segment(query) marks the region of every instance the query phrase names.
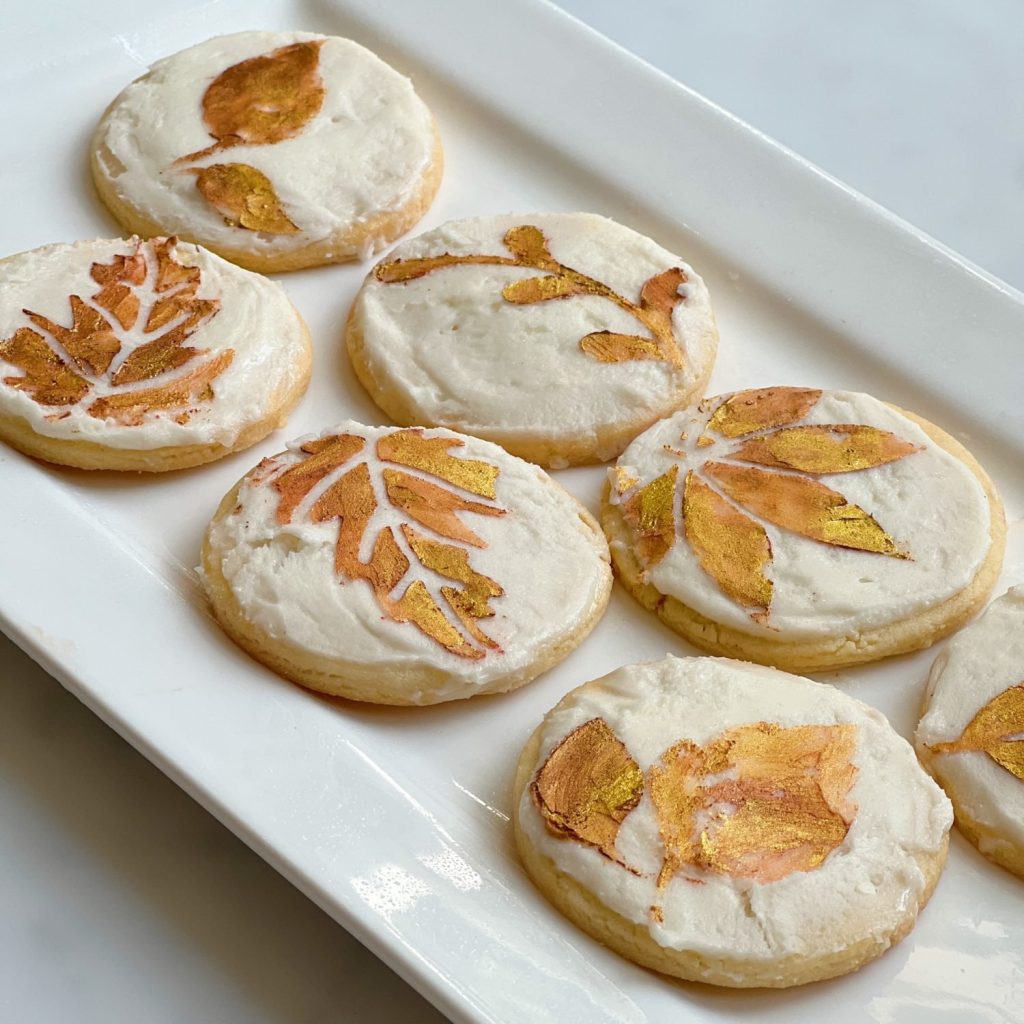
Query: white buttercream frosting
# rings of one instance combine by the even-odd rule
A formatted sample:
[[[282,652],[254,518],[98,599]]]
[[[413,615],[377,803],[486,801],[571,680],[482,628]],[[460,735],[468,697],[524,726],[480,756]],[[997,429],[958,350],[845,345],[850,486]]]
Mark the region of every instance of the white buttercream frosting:
[[[706,461],[725,461],[741,441],[708,432],[714,443],[704,448],[698,443],[712,414],[724,398],[710,399],[702,412],[683,411],[654,425],[627,448],[616,464],[622,475],[646,484],[677,466],[679,485],[676,496],[676,541],[662,560],[646,571],[645,579],[658,589],[712,620],[746,633],[790,638],[844,636],[909,618],[954,596],[971,582],[989,553],[991,512],[984,489],[967,465],[934,443],[920,427],[895,409],[864,393],[826,391],[799,424],[863,424],[890,432],[921,449],[877,468],[812,477],[868,512],[910,557],[905,559],[828,545],[771,524],[746,508],[742,511],[765,527],[773,558],[765,573],[774,583],[769,616],[764,624],[755,621],[742,606],[729,598],[703,569],[682,533],[681,490],[688,469],[698,470]],[[612,478],[611,501],[621,500]]]
[[[646,930],[662,947],[764,962],[801,954],[827,955],[869,935],[890,935],[922,895],[926,881],[914,857],[937,854],[953,819],[948,800],[919,765],[909,744],[894,732],[882,714],[830,687],[770,669],[724,659],[669,657],[661,661],[625,667],[574,692],[544,720],[536,769],[573,729],[594,718],[602,718],[645,772],[682,738],[703,747],[731,728],[762,721],[783,726],[852,724],[857,728],[853,763],[858,771],[848,797],[857,810],[845,838],[816,869],[792,872],[772,883],[694,869],[702,885],[678,875],[659,893],[655,882],[665,853],[648,793],[620,825],[616,852],[641,874],[631,873],[588,845],[554,835],[545,825],[527,786],[519,806],[519,823],[532,845],[611,909]],[[662,907],[662,922],[650,913],[656,903]]]
[[[706,285],[692,268],[645,236],[605,218],[588,213],[511,215],[451,222],[400,245],[386,258],[405,260],[445,254],[511,256],[502,239],[510,228],[528,224],[542,229],[553,259],[606,285],[628,301],[638,304],[645,281],[674,267],[687,274],[672,316],[672,328],[684,360],[681,369],[661,361],[635,359],[618,363],[599,362],[580,349],[581,338],[598,330],[650,337],[647,327],[606,297],[584,294],[529,304],[515,304],[502,299],[502,288],[513,281],[544,276],[536,268],[480,264],[448,266],[404,283],[383,283],[371,274],[356,301],[352,318],[363,336],[369,373],[382,390],[396,392],[403,404],[420,412],[426,419],[477,435],[568,442],[595,437],[604,429],[667,413],[711,369],[717,336]]]
[[[92,385],[88,396],[72,406],[41,405],[16,383],[24,372],[0,359],[0,414],[20,417],[39,435],[70,441],[88,440],[114,448],[147,450],[165,446],[217,443],[230,446],[245,427],[268,417],[280,403],[282,395],[294,389],[306,371],[309,347],[300,318],[279,284],[234,265],[197,246],[179,242],[172,252],[177,263],[201,270],[197,298],[217,300],[221,305],[184,342],[203,353],[184,365],[149,379],[115,388],[109,377],[134,349],[155,339],[143,331],[148,311],[160,296],[152,290],[156,267],[153,242],[117,239],[50,245],[0,260],[0,339],[10,338],[19,327],[34,330],[69,364],[57,338],[30,320],[23,310],[30,310],[65,328],[73,324],[69,297],[74,294],[106,317],[121,347],[106,373],[98,376],[78,367],[73,368]],[[198,401],[188,407],[188,419],[179,423],[181,408],[151,409],[137,426],[91,416],[87,409],[95,399],[112,394],[164,386],[227,349],[233,352],[230,364],[212,382],[213,399]],[[94,299],[102,286],[90,276],[93,263],[110,263],[117,256],[130,256],[138,250],[147,260],[147,278],[138,291],[142,306],[135,327],[125,331]]]
[[[433,157],[434,133],[432,116],[407,79],[353,40],[309,33],[252,31],[217,37],[157,62],[146,76],[126,87],[105,117],[96,139],[101,167],[120,195],[167,231],[196,237],[210,245],[271,254],[302,247],[408,202]],[[297,135],[270,145],[237,145],[179,165],[176,161],[215,143],[202,119],[202,95],[215,77],[233,65],[290,44],[312,40],[325,40],[319,52],[319,71],[325,91],[322,107]],[[273,235],[229,226],[197,191],[195,175],[188,169],[219,163],[244,163],[262,172],[270,181],[288,217],[300,230],[299,234]]]
[[[450,438],[464,443],[449,450],[456,458],[478,460],[498,468],[494,500],[479,497],[417,469],[380,460],[376,442],[396,428],[364,426],[349,420],[320,435],[353,434],[366,439],[365,447],[312,490],[286,525],[277,522],[278,494],[271,482],[305,457],[299,449],[305,437],[261,466],[242,483],[236,508],[213,525],[208,538],[223,575],[247,618],[271,636],[315,655],[394,670],[427,665],[442,668],[450,678],[444,693],[464,697],[467,685],[480,687],[530,665],[543,650],[567,643],[589,622],[606,593],[609,575],[607,547],[601,534],[581,518],[582,507],[540,468],[512,456],[490,443],[440,430],[423,430],[424,438]],[[344,579],[334,570],[338,520],[313,523],[306,512],[332,483],[363,461],[367,464],[378,508],[363,536],[359,558],[368,561],[380,532],[390,526],[412,568],[391,593],[397,600],[414,579],[422,579],[440,607],[448,607],[439,590],[452,582],[422,566],[401,535],[403,521],[429,537],[452,544],[390,505],[384,491],[381,472],[386,466],[443,486],[464,498],[506,510],[500,517],[460,511],[459,520],[479,537],[483,546],[466,547],[471,568],[495,581],[505,593],[489,600],[494,616],[477,620],[477,626],[499,646],[478,660],[455,655],[413,625],[386,617],[368,582]]]
[[[1008,688],[1024,684],[1024,586],[1016,586],[991,604],[982,616],[956,635],[937,658],[932,670],[926,700],[927,709],[919,724],[916,737],[919,748],[957,741],[978,712]],[[975,822],[1000,836],[983,839],[982,852],[990,852],[1000,844],[1019,851],[1024,850],[1024,783],[982,751],[932,753],[928,754],[937,778]]]

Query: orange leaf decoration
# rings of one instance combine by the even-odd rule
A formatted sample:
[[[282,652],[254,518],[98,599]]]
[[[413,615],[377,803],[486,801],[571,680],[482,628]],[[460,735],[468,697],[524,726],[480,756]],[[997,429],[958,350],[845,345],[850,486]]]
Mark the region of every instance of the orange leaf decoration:
[[[632,302],[603,283],[555,260],[543,232],[534,225],[521,225],[509,229],[502,240],[510,255],[455,255],[447,253],[423,258],[390,261],[379,264],[374,271],[375,278],[385,284],[404,283],[452,266],[487,265],[534,269],[543,272],[544,276],[513,280],[503,287],[502,296],[507,302],[517,305],[527,305],[584,295],[597,296],[609,301],[631,316],[650,333],[646,336],[600,331],[585,335],[580,341],[580,349],[598,362],[613,363],[636,360],[656,360],[678,369],[683,367],[683,356],[672,327],[672,314],[682,298],[677,289],[686,281],[686,274],[679,268],[672,268],[649,279],[642,287],[639,304]]]
[[[68,327],[26,309],[25,316],[38,330],[22,327],[0,342],[0,361],[22,371],[21,376],[5,376],[2,383],[25,392],[40,405],[64,409],[53,416],[64,416],[68,407],[90,400],[85,410],[96,419],[111,419],[123,425],[140,425],[151,412],[177,410],[176,421],[185,423],[197,404],[213,400],[212,382],[229,366],[234,354],[229,348],[201,361],[207,351],[185,345],[191,336],[218,313],[219,300],[199,298],[200,269],[180,264],[174,257],[175,237],[137,244],[134,253],[117,255],[110,264],[92,264],[91,277],[102,287],[86,300],[76,294],[69,297],[72,325]],[[143,324],[139,322],[141,309],[149,309]],[[149,381],[150,387],[134,386]]]
[[[665,852],[658,883],[661,889],[677,874],[689,868],[769,883],[794,872],[815,870],[844,840],[857,810],[848,801],[857,771],[852,762],[857,731],[854,725],[810,725],[787,727],[762,722],[733,728],[704,748],[685,740],[673,745],[648,772],[647,787],[656,811]]]
[[[472,568],[467,548],[483,548],[487,544],[460,518],[464,514],[493,517],[506,515],[504,508],[467,498],[466,494],[495,499],[498,467],[450,454],[464,442],[452,437],[426,438],[421,429],[395,430],[377,440],[375,457],[388,465],[372,471],[364,437],[352,434],[332,435],[301,446],[306,458],[269,479],[278,494],[277,521],[283,525],[303,518],[316,523],[338,521],[338,534],[335,546],[335,570],[342,579],[363,581],[370,586],[385,617],[413,625],[452,654],[476,660],[499,648],[478,623],[495,615],[489,603],[504,594],[499,584]],[[315,488],[319,494],[307,508],[303,506]],[[361,556],[369,543],[370,557],[365,562]]]
[[[977,713],[956,741],[934,745],[930,749],[937,753],[954,753],[972,751],[983,752],[1007,771],[1024,781],[1024,682],[1005,690],[996,696]]]
[[[644,783],[643,772],[603,719],[595,718],[576,728],[558,744],[538,771],[530,788],[531,795],[548,829],[558,837],[572,839],[597,848],[605,856],[618,863],[623,864],[614,847],[620,825],[641,799]]]
[[[260,171],[246,164],[212,164],[196,171],[196,186],[206,201],[223,215],[225,223],[231,226],[271,234],[293,234],[301,231],[285,213],[269,179]]]

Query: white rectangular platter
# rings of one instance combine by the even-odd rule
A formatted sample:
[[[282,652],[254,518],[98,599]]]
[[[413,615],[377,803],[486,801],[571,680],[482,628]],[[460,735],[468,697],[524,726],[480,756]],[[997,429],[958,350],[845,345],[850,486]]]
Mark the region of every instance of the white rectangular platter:
[[[343,320],[367,266],[322,268],[280,278],[312,329],[316,350],[313,386],[284,433],[212,466],[155,479],[55,470],[0,448],[0,626],[101,716],[457,1022],[527,1022],[767,1021],[999,1023],[1024,1020],[1024,886],[955,836],[947,872],[914,934],[895,950],[851,977],[790,992],[735,992],[673,983],[621,960],[571,927],[534,892],[515,858],[508,819],[510,777],[521,745],[544,712],[570,687],[622,664],[687,648],[617,587],[609,612],[588,641],[558,668],[516,694],[420,710],[371,708],[321,699],[278,679],[231,646],[206,614],[194,571],[202,529],[224,491],[254,463],[293,437],[350,417],[374,423],[380,416],[353,378],[340,346]],[[89,187],[85,147],[105,103],[153,60],[212,35],[247,28],[299,28],[353,37],[410,75],[439,118],[447,153],[446,182],[423,228],[450,218],[490,213],[585,209],[606,214],[645,232],[698,267],[711,287],[723,340],[711,392],[777,383],[862,389],[917,411],[964,439],[989,470],[1006,499],[1012,531],[1003,586],[1024,581],[1022,298],[723,112],[538,0],[296,2],[185,0],[164,7],[95,0],[87,5],[19,5],[6,12],[0,55],[5,130],[0,138],[4,254],[54,241],[119,234]],[[822,678],[881,708],[904,734],[911,732],[932,652]],[[595,509],[603,470],[563,471],[558,478]]]

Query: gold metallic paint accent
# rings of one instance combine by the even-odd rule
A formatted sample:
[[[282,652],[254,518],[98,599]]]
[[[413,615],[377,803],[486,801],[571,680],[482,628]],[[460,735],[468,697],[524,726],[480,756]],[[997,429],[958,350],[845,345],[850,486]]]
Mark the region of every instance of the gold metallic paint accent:
[[[792,470],[815,475],[852,472],[880,466],[921,450],[920,446],[907,442],[890,432],[866,425],[852,424],[829,424],[791,427],[748,439],[727,456],[739,461]]]
[[[349,434],[340,434],[306,443],[301,446],[301,451],[310,457],[293,465],[272,480],[272,486],[280,495],[276,515],[277,522],[282,525],[289,522],[296,508],[319,482],[363,450],[365,443],[363,438]]]
[[[617,466],[612,469],[612,485],[617,494],[622,495],[637,485],[640,481],[634,476]]]
[[[497,467],[479,460],[464,459],[449,454],[449,449],[463,447],[465,442],[453,437],[425,437],[422,429],[414,428],[395,431],[379,439],[377,448],[379,457],[384,460],[427,472],[469,492],[492,499],[497,495],[495,487],[499,472]]]
[[[621,824],[640,801],[644,786],[643,773],[624,745],[601,718],[594,718],[573,730],[554,748],[538,771],[530,787],[531,796],[549,830],[559,838],[575,840],[597,848],[602,854],[617,863],[624,863],[614,848]]]
[[[50,334],[71,358],[79,371],[96,376],[104,374],[115,356],[120,351],[121,345],[111,325],[102,314],[87,304],[78,295],[70,295],[70,302],[72,317],[72,328],[66,328],[37,313],[27,310],[22,310],[30,321],[42,330]]]
[[[163,238],[153,239],[151,243],[157,263],[157,270],[155,286],[156,292],[161,294],[183,284],[199,285],[201,273],[199,267],[182,264],[175,257],[175,249],[178,243],[177,235]]]
[[[645,568],[650,568],[657,564],[672,547],[676,536],[675,511],[675,492],[679,466],[672,466],[666,473],[647,484],[628,498],[622,505],[623,515],[632,526],[636,536],[636,550]]]
[[[821,397],[821,390],[784,387],[776,387],[743,391],[733,394],[718,406],[708,423],[708,429],[728,438],[740,437],[766,428],[783,426],[800,420],[810,411]]]
[[[457,512],[466,512],[495,517],[504,515],[506,510],[476,502],[470,501],[444,488],[418,477],[393,469],[385,469],[382,474],[388,499],[394,507],[400,509],[408,516],[441,536],[480,548],[486,547],[485,542],[458,518]]]
[[[973,751],[983,752],[1003,768],[1024,782],[1024,681],[1005,690],[996,696],[978,711],[956,741],[934,745],[929,748],[934,752],[948,754]]]
[[[196,187],[205,200],[219,212],[227,225],[269,234],[296,234],[301,230],[286,214],[270,180],[260,171],[250,165],[239,163],[209,165],[200,169],[193,169],[196,176]]]
[[[762,623],[767,620],[773,592],[773,583],[766,573],[772,562],[771,544],[764,528],[719,495],[690,470],[685,478],[683,502],[683,529],[687,540],[697,556],[702,569],[714,580],[726,595],[746,609],[754,620]]]
[[[0,341],[0,360],[23,371],[23,376],[8,376],[3,378],[4,384],[23,391],[39,404],[45,406],[57,406],[72,405],[82,400],[90,391],[91,385],[67,365],[36,331],[23,327],[17,329],[12,336]]]

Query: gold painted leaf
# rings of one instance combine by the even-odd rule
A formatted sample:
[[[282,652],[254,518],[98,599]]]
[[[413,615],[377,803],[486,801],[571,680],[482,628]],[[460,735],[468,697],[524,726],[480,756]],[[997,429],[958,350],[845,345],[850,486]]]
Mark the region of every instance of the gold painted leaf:
[[[283,525],[307,517],[314,522],[338,521],[334,569],[342,579],[363,581],[370,586],[384,615],[397,623],[410,623],[455,656],[478,660],[499,646],[480,627],[480,622],[495,615],[490,602],[504,594],[500,584],[472,568],[466,547],[480,549],[487,544],[460,516],[501,517],[507,510],[467,498],[451,488],[494,499],[499,468],[481,460],[463,459],[450,453],[465,443],[454,437],[425,438],[421,429],[393,430],[377,440],[376,457],[388,465],[372,470],[365,456],[365,440],[357,435],[339,434],[302,445],[304,459],[271,478],[271,485],[278,493],[277,522]],[[302,505],[315,488],[320,492],[308,510],[302,513]],[[362,561],[368,535],[373,537],[370,558]],[[269,478],[262,470],[253,484]],[[414,529],[411,520],[428,532]]]
[[[683,501],[683,526],[686,537],[704,570],[728,597],[745,608],[756,621],[766,622],[774,585],[765,573],[772,560],[771,544],[764,528],[722,497],[690,471],[686,476]]]
[[[682,298],[678,290],[681,285],[687,281],[687,275],[679,268],[672,268],[650,278],[644,285],[641,291],[641,304],[643,308],[656,313],[666,321],[670,321],[673,311]]]
[[[293,234],[301,231],[285,213],[270,181],[261,171],[247,164],[233,163],[229,164],[215,164],[195,170],[197,188],[205,200],[221,214],[227,225],[270,234]]]
[[[504,237],[504,243],[507,249],[517,257],[525,261],[541,261],[552,260],[547,241],[541,229],[531,225],[522,225],[510,229]]]
[[[22,311],[37,327],[54,337],[81,372],[94,375],[102,375],[120,350],[121,346],[112,326],[101,313],[87,304],[78,295],[70,295],[70,303],[73,323],[70,328],[63,327],[40,314],[27,310]]]
[[[621,824],[640,801],[644,785],[643,773],[625,747],[602,718],[594,718],[573,730],[555,747],[537,773],[530,787],[531,795],[548,829],[557,837],[575,840],[594,847],[611,860],[622,864],[614,846]]]
[[[728,438],[735,438],[767,428],[782,426],[799,421],[810,411],[821,397],[822,391],[815,389],[802,389],[786,387],[775,387],[739,392],[731,396],[717,408],[708,423],[708,429]]]
[[[621,507],[624,518],[633,528],[636,538],[636,549],[642,563],[647,568],[655,566],[674,545],[676,533],[675,516],[676,486],[678,467],[673,465],[666,473],[647,484],[628,497]]]
[[[656,812],[666,856],[657,882],[662,889],[680,871],[694,870],[770,883],[797,871],[813,871],[843,842],[856,813],[849,796],[858,771],[852,762],[858,729],[852,725],[807,725],[788,727],[764,722],[733,728],[704,748],[684,739],[670,748],[648,772],[647,788]]]
[[[605,331],[588,333],[580,342],[580,348],[587,354],[598,361],[606,363],[617,363],[636,360],[648,360],[665,361],[664,356],[656,340],[633,335],[629,335]]]
[[[556,276],[550,276],[528,278],[511,282],[503,287],[502,296],[506,301],[515,304],[531,304],[549,300],[567,298],[579,294],[583,291],[574,281]]]
[[[983,752],[1002,767],[1019,779],[1024,780],[1024,682],[1004,690],[980,709],[956,741],[936,745],[930,748],[937,753],[953,753],[969,751]]]
[[[899,459],[922,449],[890,432],[866,425],[829,424],[791,427],[748,439],[728,457],[740,461],[816,474],[843,473],[873,468]]]
[[[720,462],[708,462],[702,469],[734,502],[767,521],[811,539],[831,545],[900,558],[909,557],[871,515],[839,493],[818,482],[800,476],[768,472],[751,466],[740,467]]]
[[[23,371],[22,376],[9,376],[2,378],[5,384],[23,391],[39,404],[46,406],[64,406],[76,404],[90,392],[90,383],[75,372],[46,342],[42,335],[28,328],[23,327],[17,329],[10,337],[0,341],[0,360]]]

